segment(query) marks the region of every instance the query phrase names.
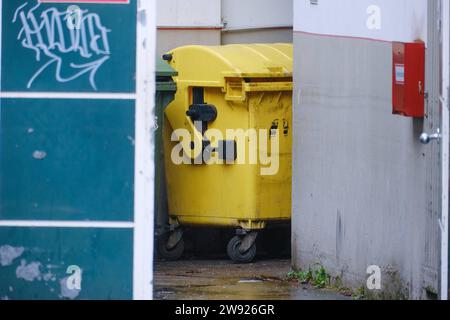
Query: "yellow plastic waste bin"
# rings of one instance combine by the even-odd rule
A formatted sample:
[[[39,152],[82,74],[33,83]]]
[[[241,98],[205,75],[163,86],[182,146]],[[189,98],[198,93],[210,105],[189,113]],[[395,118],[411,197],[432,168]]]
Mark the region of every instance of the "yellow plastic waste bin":
[[[168,202],[171,225],[170,232],[160,246],[159,250],[166,259],[176,259],[181,256],[184,246],[181,230],[183,226],[227,227],[236,229],[236,236],[228,242],[227,253],[232,260],[239,263],[251,262],[256,254],[255,242],[258,232],[271,224],[289,223],[291,215],[292,80],[293,49],[291,44],[253,44],[249,45],[203,46],[184,46],[170,52],[163,57],[179,73],[174,78],[178,89],[174,101],[169,104],[165,112],[164,150],[167,179]]]

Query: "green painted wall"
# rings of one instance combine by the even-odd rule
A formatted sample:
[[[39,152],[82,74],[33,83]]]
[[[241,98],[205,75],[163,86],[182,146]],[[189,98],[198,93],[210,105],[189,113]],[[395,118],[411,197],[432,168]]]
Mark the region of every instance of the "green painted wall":
[[[2,92],[13,92],[15,98],[0,98],[0,221],[42,221],[86,223],[91,221],[110,222],[134,222],[134,208],[135,100],[109,100],[78,96],[65,99],[52,97],[53,93],[85,94],[89,93],[136,93],[136,23],[137,1],[131,0],[129,4],[77,4],[83,11],[81,34],[69,29],[65,21],[69,4],[38,4],[37,0],[2,0],[1,18],[2,30],[0,71]],[[133,228],[98,228],[94,226],[78,228],[52,227],[6,227],[0,227],[0,299],[131,299],[133,295]],[[80,290],[71,288],[75,270],[81,271]],[[39,98],[22,97],[21,94],[50,92]]]
[[[41,4],[37,6],[37,0],[3,0],[2,15],[3,38],[2,43],[2,91],[25,91],[104,92],[135,92],[136,36],[136,1],[132,0],[129,5],[77,4],[83,11],[83,19],[82,30],[85,37],[74,41],[64,19],[70,3],[58,4]],[[50,64],[36,78],[29,88],[30,81],[46,64]],[[65,81],[79,74],[83,74],[70,81]],[[60,29],[52,26],[60,25]],[[95,89],[91,83],[95,83]]]
[[[134,130],[135,114],[134,101],[120,100],[69,100],[47,99],[3,99],[1,111],[2,125],[0,163],[1,176],[0,185],[0,219],[31,220],[60,220],[133,221],[134,140]]]
[[[132,250],[133,234],[132,230],[51,228],[0,228],[0,239],[7,240],[8,245],[0,244],[0,299],[132,299]],[[68,289],[66,283],[74,272],[68,272],[69,266],[77,266],[82,270],[81,291]]]

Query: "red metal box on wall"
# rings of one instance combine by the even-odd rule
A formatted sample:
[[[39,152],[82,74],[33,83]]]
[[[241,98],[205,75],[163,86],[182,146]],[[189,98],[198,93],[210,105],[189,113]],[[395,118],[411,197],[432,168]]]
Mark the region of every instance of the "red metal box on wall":
[[[425,44],[420,42],[414,43],[403,43],[395,42],[393,45],[393,114],[419,118],[424,117],[425,112]]]

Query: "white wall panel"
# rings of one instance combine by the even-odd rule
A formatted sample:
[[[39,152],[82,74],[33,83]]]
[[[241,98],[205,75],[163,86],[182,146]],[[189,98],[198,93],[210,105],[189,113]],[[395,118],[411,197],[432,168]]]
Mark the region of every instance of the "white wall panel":
[[[410,42],[420,39],[426,42],[427,18],[427,0],[394,0],[318,0],[318,5],[312,5],[310,0],[294,0],[294,30],[299,31],[330,35],[356,37],[368,38],[380,40]]]
[[[279,27],[292,26],[293,22],[293,0],[222,0],[222,12],[223,20],[226,24],[227,29],[246,29],[270,27]]]
[[[221,0],[157,0],[157,25],[160,27],[216,27],[221,25]]]

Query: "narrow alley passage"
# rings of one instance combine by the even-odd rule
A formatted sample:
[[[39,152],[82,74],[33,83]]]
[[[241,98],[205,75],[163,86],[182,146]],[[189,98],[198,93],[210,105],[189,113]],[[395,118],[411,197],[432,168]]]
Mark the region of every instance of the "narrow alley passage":
[[[244,265],[234,264],[227,260],[182,260],[175,262],[157,262],[155,276],[155,299],[162,300],[181,300],[185,299],[194,300],[343,300],[351,298],[330,290],[320,290],[301,284],[296,281],[288,281],[287,276],[291,269],[290,260],[284,259],[258,261],[254,263]]]

